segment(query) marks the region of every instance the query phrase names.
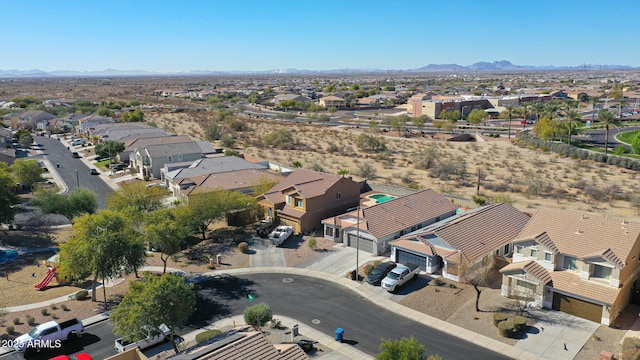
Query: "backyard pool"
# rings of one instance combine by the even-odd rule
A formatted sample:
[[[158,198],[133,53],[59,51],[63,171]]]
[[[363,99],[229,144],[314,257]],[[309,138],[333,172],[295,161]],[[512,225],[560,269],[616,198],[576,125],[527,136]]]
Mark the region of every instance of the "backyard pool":
[[[367,197],[376,201],[376,204],[384,203],[384,202],[395,199],[396,197],[391,195],[385,194],[374,194]]]
[[[17,252],[13,250],[0,250],[0,264],[1,264],[15,260],[18,256]]]

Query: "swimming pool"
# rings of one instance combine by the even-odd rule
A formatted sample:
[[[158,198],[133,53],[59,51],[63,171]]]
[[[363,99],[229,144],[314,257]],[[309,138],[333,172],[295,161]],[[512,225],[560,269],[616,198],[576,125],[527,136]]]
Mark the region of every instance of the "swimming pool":
[[[396,197],[391,195],[385,194],[374,194],[367,197],[376,201],[376,204],[384,203],[384,202],[395,199]]]
[[[1,264],[15,260],[18,256],[17,252],[13,250],[0,250],[0,264]]]

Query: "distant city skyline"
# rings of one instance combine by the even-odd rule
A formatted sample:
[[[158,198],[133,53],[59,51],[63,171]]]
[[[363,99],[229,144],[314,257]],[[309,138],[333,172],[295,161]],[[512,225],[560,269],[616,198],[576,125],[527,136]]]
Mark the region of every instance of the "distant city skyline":
[[[608,2],[583,0],[553,1],[474,0],[434,1],[408,0],[391,1],[329,0],[321,2],[293,1],[204,1],[186,2],[145,0],[96,2],[72,0],[59,3],[42,0],[2,1],[4,53],[0,57],[0,70],[99,71],[110,69],[157,72],[222,71],[261,71],[283,69],[326,70],[350,68],[357,69],[407,70],[433,64],[457,64],[465,66],[484,61],[507,60],[517,65],[547,66],[612,65],[640,66],[640,51],[636,45],[640,27],[633,10],[638,4],[630,0]]]

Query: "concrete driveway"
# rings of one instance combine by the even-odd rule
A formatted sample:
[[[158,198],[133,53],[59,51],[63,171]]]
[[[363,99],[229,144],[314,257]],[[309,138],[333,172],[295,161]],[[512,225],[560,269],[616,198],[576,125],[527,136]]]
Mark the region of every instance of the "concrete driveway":
[[[544,359],[574,359],[580,350],[600,325],[594,322],[573,316],[559,311],[545,310],[530,310],[529,312],[538,320],[534,327],[528,331],[524,337],[518,341],[515,347],[538,355]]]
[[[253,236],[250,248],[253,252],[250,256],[250,268],[259,267],[286,267],[283,249],[275,246],[267,239],[259,238],[261,237]]]

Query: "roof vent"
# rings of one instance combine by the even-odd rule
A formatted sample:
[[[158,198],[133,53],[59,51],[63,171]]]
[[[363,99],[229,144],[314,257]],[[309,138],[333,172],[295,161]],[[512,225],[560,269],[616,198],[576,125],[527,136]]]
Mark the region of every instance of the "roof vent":
[[[576,234],[581,234],[584,232],[582,230],[578,229],[577,229],[575,233]]]
[[[583,220],[588,219],[587,215],[585,214],[583,214],[582,217]]]
[[[628,223],[628,221],[626,220],[622,220],[621,225],[627,225]]]

